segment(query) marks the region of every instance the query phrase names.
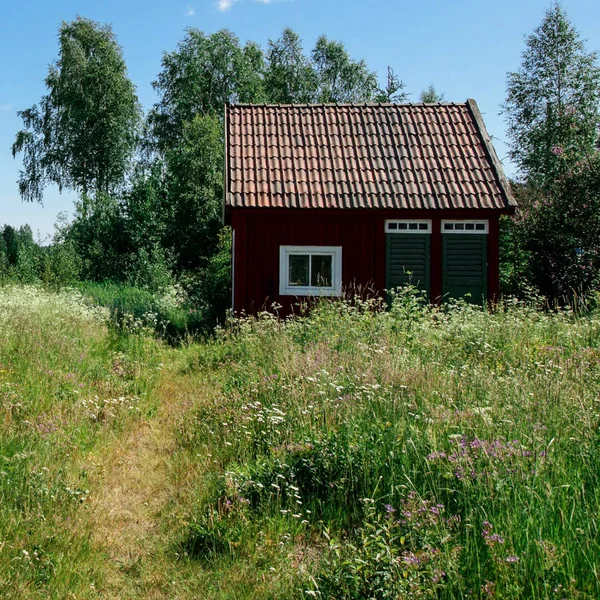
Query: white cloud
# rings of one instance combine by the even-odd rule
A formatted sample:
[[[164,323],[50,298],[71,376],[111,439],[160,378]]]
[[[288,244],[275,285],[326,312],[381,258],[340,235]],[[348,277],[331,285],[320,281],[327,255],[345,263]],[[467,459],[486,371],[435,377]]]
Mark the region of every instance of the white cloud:
[[[220,11],[225,12],[231,9],[233,5],[237,3],[240,0],[216,0],[216,6]],[[264,4],[273,4],[273,3],[285,1],[286,0],[253,0],[257,2]]]
[[[218,10],[225,12],[229,10],[237,0],[218,0],[217,5]]]
[[[186,16],[191,17],[193,17],[195,14],[195,9],[188,4],[186,7]]]
[[[0,111],[9,111],[13,109],[13,105],[9,104],[0,104]]]

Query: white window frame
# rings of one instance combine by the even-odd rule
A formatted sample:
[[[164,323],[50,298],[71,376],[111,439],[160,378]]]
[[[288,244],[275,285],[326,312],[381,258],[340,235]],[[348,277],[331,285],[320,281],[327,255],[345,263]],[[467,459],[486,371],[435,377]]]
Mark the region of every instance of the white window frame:
[[[489,220],[441,220],[441,230],[442,234],[473,234],[482,235],[489,234]],[[477,230],[476,228],[468,230],[464,228],[465,224],[484,225],[484,229]],[[463,229],[455,229],[454,224],[461,224],[463,225]],[[445,224],[451,224],[453,225],[452,229],[446,229]]]
[[[385,232],[392,234],[432,234],[432,221],[424,219],[419,220],[417,219],[394,219],[385,221]],[[407,229],[390,229],[390,224],[407,224]],[[419,229],[418,226],[423,224],[427,225],[427,229]],[[417,229],[410,229],[410,224],[417,224]]]
[[[284,296],[340,296],[342,292],[342,283],[341,279],[342,271],[342,246],[280,246],[280,264],[279,295]],[[289,257],[293,255],[308,255],[332,256],[332,287],[302,286],[291,286],[289,283]]]

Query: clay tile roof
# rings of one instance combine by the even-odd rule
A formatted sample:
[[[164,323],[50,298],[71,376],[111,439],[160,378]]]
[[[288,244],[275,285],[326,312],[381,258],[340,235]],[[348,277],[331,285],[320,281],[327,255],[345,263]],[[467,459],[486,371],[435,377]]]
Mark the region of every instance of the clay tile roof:
[[[295,208],[488,209],[510,211],[516,204],[476,104],[472,99],[463,104],[265,105],[227,105],[226,110],[226,185],[225,200],[227,208],[282,207]]]

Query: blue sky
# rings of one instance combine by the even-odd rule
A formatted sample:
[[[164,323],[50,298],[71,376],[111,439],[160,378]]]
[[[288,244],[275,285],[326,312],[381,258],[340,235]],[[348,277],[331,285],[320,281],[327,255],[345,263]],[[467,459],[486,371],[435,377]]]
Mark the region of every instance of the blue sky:
[[[367,0],[88,0],[26,0],[22,2],[3,0],[2,4],[11,6],[0,22],[0,135],[0,222],[15,225],[29,224],[44,237],[52,233],[57,214],[62,211],[72,212],[75,194],[48,189],[42,205],[21,203],[16,183],[21,162],[11,157],[10,146],[21,124],[15,112],[38,102],[45,92],[44,81],[48,66],[57,56],[57,32],[62,20],[71,20],[78,14],[112,25],[122,47],[131,78],[136,85],[140,100],[146,109],[156,100],[151,83],[159,71],[162,52],[174,50],[186,27],[196,27],[208,33],[228,27],[243,40],[252,39],[265,46],[269,38],[277,38],[284,27],[291,26],[299,32],[308,51],[320,34],[344,42],[353,57],[362,58],[383,77],[389,64],[403,80],[413,100],[431,83],[451,101],[464,101],[468,96],[476,99],[508,174],[515,172],[506,157],[504,120],[499,114],[505,93],[506,73],[519,67],[524,35],[531,33],[542,19],[549,0]],[[600,50],[600,3],[596,0],[567,0],[564,4],[571,20],[587,43],[588,50]]]

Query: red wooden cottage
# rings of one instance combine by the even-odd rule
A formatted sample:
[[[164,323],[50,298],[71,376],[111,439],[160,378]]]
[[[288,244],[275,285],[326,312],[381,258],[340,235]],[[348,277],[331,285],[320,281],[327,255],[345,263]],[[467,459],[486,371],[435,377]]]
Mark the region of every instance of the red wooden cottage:
[[[233,310],[257,311],[277,301],[287,312],[301,297],[322,295],[337,296],[358,284],[369,285],[380,293],[409,281],[425,289],[433,303],[445,297],[467,297],[476,302],[495,298],[499,292],[499,216],[514,212],[515,201],[474,100],[462,104],[340,105],[231,105],[226,107],[225,221],[233,228]]]

